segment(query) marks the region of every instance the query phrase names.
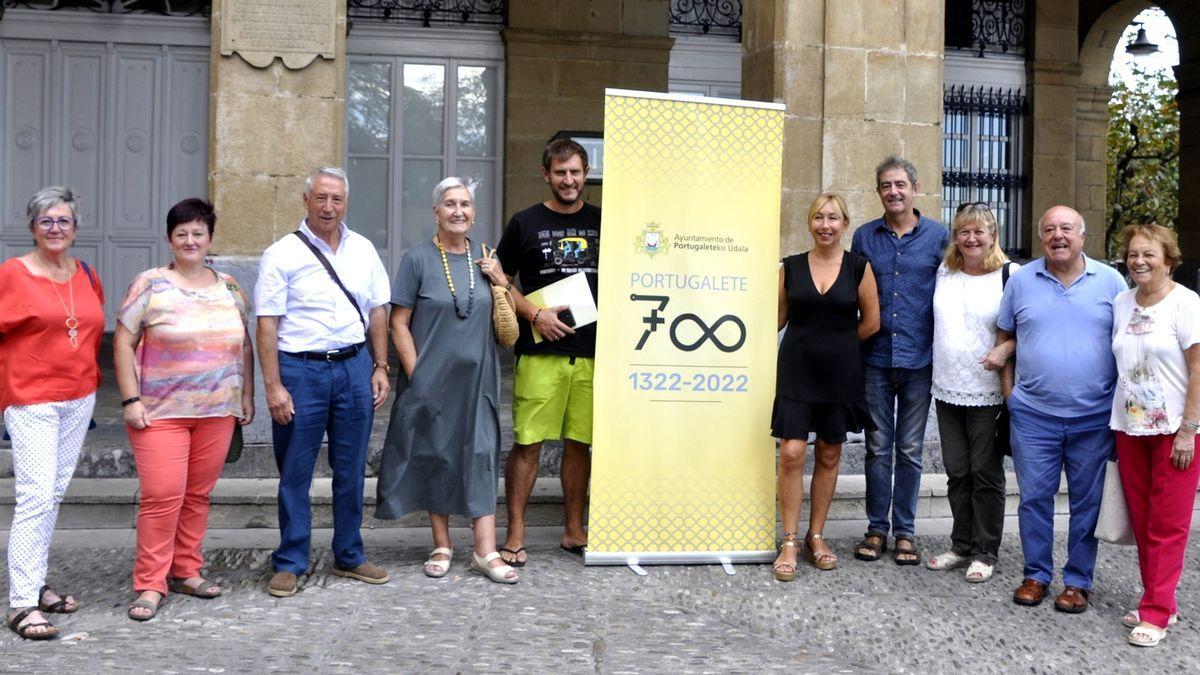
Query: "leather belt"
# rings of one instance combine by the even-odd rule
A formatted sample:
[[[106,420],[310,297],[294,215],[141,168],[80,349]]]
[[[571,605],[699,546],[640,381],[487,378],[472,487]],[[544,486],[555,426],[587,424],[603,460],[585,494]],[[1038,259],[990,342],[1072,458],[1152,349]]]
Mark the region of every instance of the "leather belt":
[[[356,356],[366,343],[364,342],[338,349],[321,352],[309,351],[311,352],[281,352],[287,355],[307,360],[315,360],[329,362],[337,362],[347,360]]]

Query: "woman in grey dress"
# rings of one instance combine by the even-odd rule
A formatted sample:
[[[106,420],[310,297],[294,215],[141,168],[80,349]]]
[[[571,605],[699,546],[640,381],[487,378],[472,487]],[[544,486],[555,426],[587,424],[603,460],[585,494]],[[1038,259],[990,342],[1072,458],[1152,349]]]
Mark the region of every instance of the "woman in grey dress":
[[[472,518],[475,548],[469,567],[497,583],[517,583],[518,573],[500,559],[495,542],[495,512],[500,442],[499,415],[499,364],[492,324],[493,296],[488,285],[507,286],[507,279],[490,253],[467,237],[474,222],[473,186],[457,176],[442,180],[432,192],[437,231],[433,238],[409,250],[401,261],[394,282],[390,327],[401,364],[379,475],[377,518],[397,518],[420,509],[429,513],[435,548],[423,567],[426,575],[439,579],[450,570],[452,548],[449,530],[450,513]]]

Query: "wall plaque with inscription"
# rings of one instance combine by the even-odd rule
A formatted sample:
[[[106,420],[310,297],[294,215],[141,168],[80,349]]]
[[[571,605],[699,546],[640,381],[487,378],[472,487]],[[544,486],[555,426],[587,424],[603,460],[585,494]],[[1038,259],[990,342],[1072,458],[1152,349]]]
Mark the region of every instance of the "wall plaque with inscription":
[[[222,4],[220,31],[221,35],[220,51],[223,56],[237,53],[249,64],[261,68],[269,66],[276,56],[280,58],[287,68],[302,69],[319,56],[328,59],[336,58],[337,3],[332,0],[225,0]]]

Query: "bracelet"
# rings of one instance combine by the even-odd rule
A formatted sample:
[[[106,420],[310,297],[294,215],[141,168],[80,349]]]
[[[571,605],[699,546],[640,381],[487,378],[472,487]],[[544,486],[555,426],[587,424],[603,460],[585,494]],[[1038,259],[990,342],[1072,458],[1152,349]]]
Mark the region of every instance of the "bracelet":
[[[513,282],[509,281],[504,288],[505,292],[510,292],[513,286]]]
[[[136,402],[140,402],[140,396],[135,396],[121,401],[121,406],[126,407]]]
[[[531,323],[535,324],[542,310],[540,307],[535,313],[530,321]]]
[[[385,374],[390,374],[390,365],[386,363],[376,362],[375,361],[374,366],[375,369],[379,369],[381,368],[385,370]]]
[[[1181,424],[1181,428],[1189,432],[1194,432],[1200,431],[1200,422],[1191,422],[1184,420]]]

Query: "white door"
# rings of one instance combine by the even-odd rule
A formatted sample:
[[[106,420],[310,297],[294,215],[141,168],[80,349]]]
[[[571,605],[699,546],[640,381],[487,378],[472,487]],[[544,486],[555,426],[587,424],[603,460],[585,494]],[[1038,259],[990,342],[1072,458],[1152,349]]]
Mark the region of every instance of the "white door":
[[[0,139],[0,260],[22,253],[32,245],[24,208],[32,194],[46,185],[65,184],[76,190],[80,201],[80,228],[73,254],[93,264],[105,284],[107,327],[113,329],[115,311],[133,275],[165,261],[165,213],[180,198],[207,195],[209,56],[207,19],[95,15],[75,13],[8,10],[0,24]]]
[[[497,34],[491,31],[360,25],[356,22],[347,42],[346,164],[352,190],[347,223],[375,243],[390,275],[404,251],[433,236],[432,189],[444,176],[457,175],[476,181],[476,221],[471,240],[496,246],[502,226],[502,153],[503,51]]]

